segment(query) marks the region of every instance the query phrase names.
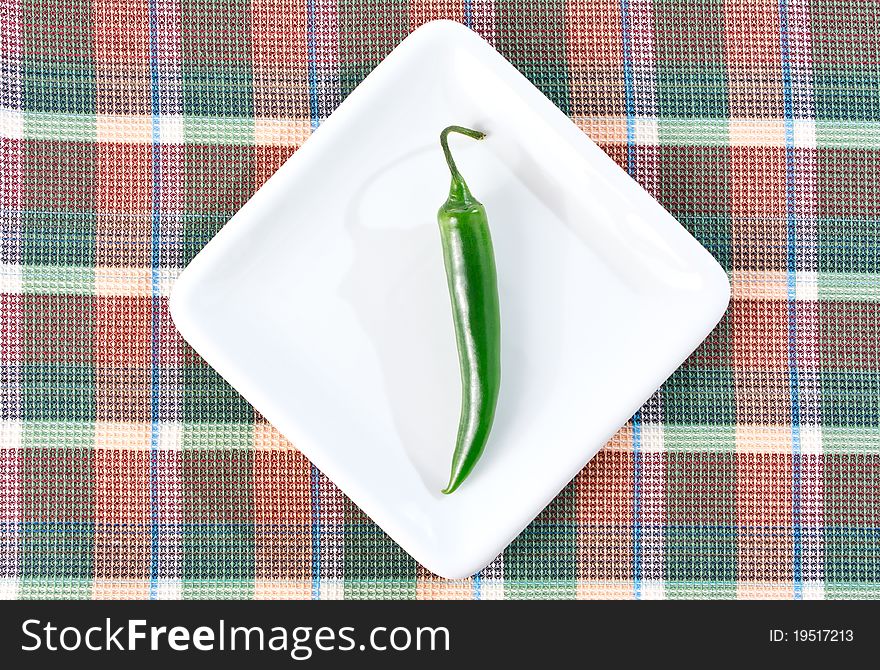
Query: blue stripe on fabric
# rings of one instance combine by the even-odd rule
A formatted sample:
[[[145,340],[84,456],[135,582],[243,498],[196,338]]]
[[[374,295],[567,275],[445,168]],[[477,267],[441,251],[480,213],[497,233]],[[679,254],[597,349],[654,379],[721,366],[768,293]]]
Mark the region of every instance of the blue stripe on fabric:
[[[316,19],[315,4],[317,0],[308,0],[307,5],[307,50],[308,66],[309,98],[311,129],[316,129],[320,123],[319,115],[317,73],[317,50]]]
[[[636,172],[635,147],[635,106],[634,83],[632,68],[632,55],[631,30],[629,0],[621,0],[623,51],[623,69],[625,89],[627,124],[627,170],[631,177],[635,178]]]
[[[634,595],[636,599],[641,598],[642,592],[643,530],[641,521],[642,515],[642,464],[641,441],[641,423],[640,410],[632,418],[633,468],[633,569]]]
[[[781,62],[782,66],[785,124],[786,182],[787,273],[788,343],[789,360],[792,430],[792,512],[793,534],[793,570],[794,596],[799,599],[803,597],[801,503],[801,451],[798,363],[796,353],[796,269],[797,227],[795,186],[792,76],[791,71],[788,18],[788,0],[780,0],[779,7],[780,18]]]
[[[158,322],[159,304],[160,224],[161,198],[160,83],[158,60],[157,13],[157,0],[149,0],[149,32],[150,54],[151,92],[152,190],[151,248],[151,404],[150,463],[150,502],[151,536],[150,582],[149,599],[156,599],[158,594],[159,549],[158,450],[159,418],[159,346],[158,337],[160,330]]]
[[[312,520],[311,529],[312,568],[312,579],[311,598],[320,599],[321,543],[320,475],[318,470],[313,464],[310,471],[311,505]],[[311,129],[315,130],[320,122],[319,115],[317,81],[317,49],[315,0],[307,0],[307,26],[309,98]]]
[[[622,33],[623,41],[623,69],[625,88],[627,123],[627,172],[631,177],[636,178],[637,168],[635,150],[635,100],[632,61],[631,29],[629,0],[621,0]],[[634,594],[637,599],[641,597],[642,558],[641,493],[642,480],[641,443],[641,427],[640,412],[636,412],[632,419],[633,441],[633,514],[633,572]]]
[[[311,597],[316,600],[320,598],[321,545],[320,498],[320,471],[312,464],[310,472],[312,520],[311,527],[312,573],[312,580]]]
[[[473,29],[473,0],[464,0],[463,7],[465,25],[469,28]]]

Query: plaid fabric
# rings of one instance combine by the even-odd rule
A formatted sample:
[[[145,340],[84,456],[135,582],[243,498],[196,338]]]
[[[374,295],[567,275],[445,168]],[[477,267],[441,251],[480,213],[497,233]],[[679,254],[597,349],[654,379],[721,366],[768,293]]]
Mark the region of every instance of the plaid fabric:
[[[880,8],[869,0],[573,0],[569,1],[181,0],[0,0],[2,152],[0,156],[2,419],[0,426],[0,588],[6,597],[304,597],[437,598],[712,597],[877,597],[880,593],[880,76]],[[168,316],[167,297],[177,273],[391,48],[419,24],[441,16],[464,22],[493,44],[684,224],[728,270],[734,294],[728,314],[707,340],[522,535],[479,575],[453,583],[436,578],[410,559],[182,342]]]

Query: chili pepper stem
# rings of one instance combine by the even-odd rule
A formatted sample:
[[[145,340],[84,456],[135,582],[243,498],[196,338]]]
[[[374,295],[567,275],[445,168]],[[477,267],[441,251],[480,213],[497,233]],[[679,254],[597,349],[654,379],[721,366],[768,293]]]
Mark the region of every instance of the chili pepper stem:
[[[448,144],[448,136],[451,132],[458,133],[477,140],[481,140],[485,138],[486,134],[482,132],[460,126],[453,125],[445,128],[441,133],[440,140],[442,149],[449,169],[451,174],[452,182],[450,189],[450,199],[465,201],[471,199],[470,193],[459,171],[450,151]]]

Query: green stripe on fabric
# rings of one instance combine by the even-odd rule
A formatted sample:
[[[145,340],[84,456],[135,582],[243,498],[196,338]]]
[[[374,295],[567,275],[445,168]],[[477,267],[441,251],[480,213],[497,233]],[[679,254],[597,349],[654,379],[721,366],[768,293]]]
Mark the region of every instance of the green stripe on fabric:
[[[826,453],[823,462],[823,493],[824,577],[827,585],[835,582],[880,584],[880,514],[875,506],[875,493],[871,484],[875,480],[880,460],[880,455],[860,453]]]
[[[822,278],[822,273],[833,273],[848,281],[851,276],[853,286],[862,286],[866,278],[870,288],[876,285],[876,279],[880,272],[880,245],[877,236],[878,222],[869,223],[863,218],[857,218],[852,211],[833,211],[827,216],[819,219],[817,223],[818,243],[818,269]]]
[[[562,0],[553,0],[535,3],[524,0],[500,0],[495,3],[495,47],[527,78],[567,115],[571,109],[568,69],[569,65],[565,41],[566,29],[565,14],[566,2]],[[530,15],[540,16],[539,21],[525,21]]]
[[[30,140],[65,141],[97,141],[97,126],[101,117],[95,114],[62,113],[47,111],[27,111],[22,114],[23,126],[22,138]],[[199,114],[188,114],[182,118],[184,143],[208,144],[253,145],[257,143],[255,133],[256,119],[251,116],[222,116]],[[729,146],[730,119],[713,118],[667,118],[656,119],[659,145],[670,146]],[[880,122],[860,120],[817,120],[808,123],[814,130],[816,147],[831,149],[852,149],[873,150],[880,149]],[[756,133],[764,123],[778,123],[780,130],[777,143],[770,142],[770,146],[785,146],[781,130],[784,119],[761,119],[756,125]],[[136,133],[130,140],[114,136],[113,140],[125,143],[145,143],[149,138]],[[796,141],[801,141],[800,129],[808,127],[806,123],[796,121]],[[654,145],[649,136],[636,137],[636,144]],[[277,120],[290,125],[302,123],[301,119],[285,117]],[[625,115],[602,116],[602,121],[625,120]],[[766,136],[760,138],[761,143],[767,142]],[[653,117],[644,117],[654,122]]]
[[[234,423],[213,421],[201,423],[186,423],[182,425],[181,442],[181,447],[191,449],[240,449],[247,448],[254,443],[254,422],[240,422]]]
[[[84,422],[51,420],[49,421],[26,421],[22,424],[21,443],[23,448],[38,449],[67,449],[85,451],[92,447],[94,436],[94,425],[90,422]]]
[[[508,600],[536,599],[543,600],[566,600],[576,598],[577,582],[568,579],[560,580],[540,578],[530,579],[515,579],[506,575],[503,582],[504,592],[504,598]],[[530,572],[534,573],[536,564],[529,566]],[[529,557],[525,557],[518,562],[525,563]],[[505,565],[505,574],[508,569]]]
[[[21,461],[21,479],[33,494],[22,496],[22,507],[18,530],[18,571],[21,578],[19,596],[24,598],[89,597],[92,583],[94,544],[94,426],[90,421],[26,421],[22,424],[21,445],[24,455]]]
[[[344,571],[343,594],[346,599],[374,598],[379,599],[413,599],[416,595],[417,562],[376,525],[346,497],[344,512]]]
[[[99,295],[99,288],[95,280],[100,269],[104,271],[105,284],[100,287],[102,296],[138,296],[148,289],[150,278],[149,270],[141,268],[108,268],[75,266],[17,265],[3,267],[0,271],[0,276],[15,278],[11,284],[23,295],[68,295],[91,296]],[[162,270],[160,277],[160,294],[165,297],[179,273],[179,269]]]
[[[383,58],[410,33],[409,6],[408,0],[393,0],[366,3],[359,0],[338,0],[337,5],[339,32],[339,71],[341,96],[346,97],[379,63]]]
[[[726,147],[704,147],[667,146],[661,144],[657,152],[658,162],[658,200],[713,256],[726,270],[733,267],[731,210],[731,177],[730,150]],[[695,209],[693,202],[696,198],[701,204]]]
[[[211,0],[183,0],[181,4],[182,52],[181,74],[184,116],[225,116],[240,117],[253,116],[254,104],[250,4],[249,0],[225,0],[221,3]]]
[[[180,256],[178,262],[179,267],[186,267],[198,253],[225,224],[229,217],[221,215],[203,215],[194,214],[189,216],[184,216],[179,241],[180,247],[179,252]]]
[[[180,369],[180,410],[183,421],[197,424],[217,426],[234,426],[252,421],[254,417],[254,411],[250,404],[212,368],[202,361],[198,364],[183,365]],[[216,439],[225,439],[227,433],[218,431],[215,435]],[[203,434],[197,430],[193,434]]]
[[[841,273],[819,272],[818,277],[818,295],[820,300],[831,300],[869,302],[880,302],[880,275],[859,273]]]
[[[94,582],[90,577],[78,577],[72,576],[62,577],[52,569],[52,573],[34,577],[26,576],[19,579],[18,599],[33,600],[87,600],[92,598]],[[57,546],[64,546],[64,541],[60,539]],[[50,565],[54,566],[54,561]]]
[[[23,138],[29,140],[94,142],[98,140],[97,127],[101,117],[95,114],[84,114],[28,111],[23,113]],[[251,116],[223,116],[190,114],[182,118],[183,142],[193,144],[244,145],[248,146],[256,144],[255,133],[255,119]],[[114,142],[141,144],[149,142],[150,138],[141,133],[136,133],[129,139],[113,137]],[[296,119],[284,119],[293,123]]]
[[[63,113],[55,111],[25,111],[22,116],[23,120],[23,135],[25,139],[60,141],[85,141],[92,142],[97,140],[97,115],[89,113]]]
[[[22,15],[25,19],[21,24],[24,63],[22,101],[24,110],[37,111],[84,113],[95,113],[97,108],[93,10],[92,2],[78,1],[61,3],[42,0],[23,0]]]
[[[880,455],[880,428],[855,427],[843,426],[822,426],[821,430],[822,444],[823,451],[827,453],[864,453]]]
[[[820,301],[841,301],[871,303],[880,302],[880,276],[873,274],[826,272],[821,272],[816,275],[818,297]],[[733,272],[728,270],[728,281],[733,281]],[[685,225],[692,232],[690,226]]]
[[[185,143],[213,145],[238,145],[251,146],[256,144],[255,137],[255,120],[251,117],[217,117],[185,116],[183,120],[183,138]]]
[[[246,600],[253,599],[254,593],[254,584],[252,578],[239,579],[226,577],[227,571],[221,570],[214,576],[209,576],[203,579],[184,578],[181,582],[182,599],[189,600]],[[211,540],[215,543],[204,546],[205,551],[210,551],[211,546],[220,550],[228,548],[215,537]],[[182,532],[189,536],[196,536],[201,529],[193,529],[183,528]]]
[[[736,450],[736,430],[734,426],[722,426],[700,425],[691,426],[683,425],[665,425],[664,430],[664,446],[667,452],[681,452],[685,453],[704,452],[722,452]]]
[[[816,143],[819,148],[870,149],[880,149],[880,122],[868,120],[853,120],[839,119],[829,120],[817,119],[815,123]],[[880,81],[876,90],[880,91]]]
[[[668,0],[658,0],[653,4],[654,10],[658,111],[658,117],[690,117],[723,118],[728,116],[729,108],[725,62],[725,3],[721,0],[700,0],[692,2],[679,2]]]
[[[825,583],[823,590],[826,599],[833,599],[852,600],[865,599],[876,600],[880,599],[880,583],[867,583],[839,582],[837,583]]]
[[[717,215],[710,214],[694,215],[679,213],[674,214],[675,218],[688,230],[730,275],[733,263],[732,224],[728,214],[724,212],[725,202],[718,202],[716,206],[721,210]],[[721,181],[718,185],[718,195],[723,193],[728,183]]]
[[[23,109],[30,111],[40,111],[80,113],[95,113],[97,86],[96,86],[94,62],[89,59],[81,59],[74,63],[62,63],[54,62],[49,59],[62,55],[49,53],[26,59],[25,74],[25,88],[23,92]]]
[[[824,532],[824,554],[825,558],[824,573],[826,584],[830,586],[836,581],[859,582],[870,584],[880,584],[880,529],[869,527],[846,526],[842,527],[831,525],[826,521]],[[826,483],[826,487],[835,485],[833,481]]]
[[[28,210],[20,212],[21,229],[22,260],[25,265],[46,266],[54,266],[62,269],[66,266],[87,266],[95,263],[97,216],[91,211],[74,212],[70,211]],[[91,198],[86,194],[80,194],[82,208],[91,210]],[[34,202],[33,206],[51,206],[51,203],[40,203]],[[36,175],[38,165],[35,160],[32,174]],[[83,179],[94,176],[90,173],[85,173]],[[56,167],[43,164],[46,169],[52,169]]]
[[[702,582],[696,583],[688,581],[669,581],[664,583],[664,594],[667,599],[673,600],[696,599],[712,599],[729,600],[736,599],[737,593],[737,583]]]
[[[69,266],[23,265],[21,269],[21,284],[22,292],[26,294],[50,294],[95,295],[95,267]]]
[[[823,369],[819,376],[821,387],[821,415],[824,426],[880,428],[880,375],[877,371],[831,370]]]
[[[705,369],[681,367],[662,386],[664,401],[665,425],[690,425],[699,424],[717,426],[724,426],[734,424],[736,420],[735,389],[733,372],[729,369]]]
[[[212,597],[249,598],[253,596],[254,562],[254,505],[252,485],[253,453],[252,440],[232,448],[185,448],[182,452],[181,474],[183,527],[182,590],[184,598]],[[223,583],[219,587],[211,581]]]
[[[829,221],[842,226],[843,230],[858,235],[870,244],[861,251],[874,257],[876,263],[878,258],[877,229],[878,211],[880,207],[876,191],[872,186],[880,182],[880,150],[819,149],[816,156],[816,167],[818,216],[821,222]],[[821,225],[819,232],[821,242],[826,232],[826,225]],[[851,268],[855,270],[863,270],[868,268]],[[820,258],[820,269],[829,269],[822,267]],[[849,268],[834,268],[844,270]]]
[[[576,593],[577,563],[577,514],[575,485],[570,483],[542,512],[504,551],[504,592],[506,598],[521,598],[530,594],[542,598],[573,598]]]
[[[853,119],[880,120],[880,96],[876,95],[880,87],[880,74],[873,65],[867,67],[854,63],[849,65],[827,67],[814,65],[813,72],[814,79],[813,86],[817,119]],[[876,28],[872,28],[872,32],[876,32]]]
[[[729,145],[729,121],[725,119],[701,118],[697,119],[689,118],[684,119],[674,118],[659,118],[658,124],[659,145],[696,146],[716,147]]]
[[[56,419],[68,421],[85,421],[94,420],[96,416],[96,380],[94,364],[44,363],[42,364],[24,364],[20,366],[21,380],[21,393],[23,400],[23,418],[28,421],[44,421]]]
[[[184,147],[183,156],[185,168],[183,179],[183,198],[184,218],[179,242],[181,246],[179,262],[184,265],[190,261],[225,223],[249,199],[256,189],[255,180],[256,152],[255,147],[205,144],[191,144]]]
[[[843,119],[865,119],[880,120],[880,74],[877,70],[875,56],[880,50],[880,36],[877,29],[877,11],[875,3],[858,0],[813,0],[808,4],[811,59],[812,87],[817,118]]]
[[[681,452],[673,450],[667,452],[665,462],[665,525],[663,530],[665,555],[664,578],[668,582],[691,580],[719,583],[732,583],[737,579],[736,492],[736,461],[734,452]],[[667,593],[675,593],[667,582]]]

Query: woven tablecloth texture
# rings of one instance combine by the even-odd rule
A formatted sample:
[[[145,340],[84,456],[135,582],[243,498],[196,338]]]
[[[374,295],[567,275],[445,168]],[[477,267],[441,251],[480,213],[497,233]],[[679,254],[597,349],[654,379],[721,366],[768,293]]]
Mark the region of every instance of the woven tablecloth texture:
[[[270,598],[879,597],[880,583],[880,7],[856,0],[609,0],[462,2],[328,0],[0,0],[2,153],[0,159],[2,418],[0,425],[0,596],[28,598]],[[167,295],[179,271],[379,61],[415,27],[436,17],[462,21],[489,41],[674,215],[725,266],[732,284],[731,307],[715,331],[563,492],[490,566],[469,580],[445,581],[428,573],[388,538],[183,342],[168,316]]]

